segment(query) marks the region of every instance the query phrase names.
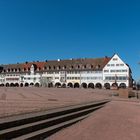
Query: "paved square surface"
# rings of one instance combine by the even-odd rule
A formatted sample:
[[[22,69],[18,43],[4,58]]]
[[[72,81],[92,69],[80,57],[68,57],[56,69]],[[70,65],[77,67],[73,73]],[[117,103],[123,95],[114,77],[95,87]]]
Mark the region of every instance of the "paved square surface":
[[[67,106],[72,104],[76,104],[78,103],[92,101],[108,98],[108,91],[93,89],[73,89],[69,88],[65,89],[61,88],[38,88],[32,87],[24,88],[10,88],[2,87],[4,88],[0,88],[0,117],[8,116],[10,115],[21,114],[34,111],[46,110],[52,108],[54,108],[62,106]]]
[[[89,117],[82,121],[76,124],[57,133],[48,139],[49,140],[140,140],[140,103],[138,102],[118,101],[113,101],[109,103],[105,106],[105,107],[92,113]]]

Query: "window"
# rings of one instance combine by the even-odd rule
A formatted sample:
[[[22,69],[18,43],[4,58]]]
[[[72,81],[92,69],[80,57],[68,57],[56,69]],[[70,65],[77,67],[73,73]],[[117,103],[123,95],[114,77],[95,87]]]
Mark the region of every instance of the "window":
[[[93,65],[91,65],[90,67],[92,70],[93,66]]]
[[[127,70],[122,70],[122,72],[127,72]]]
[[[117,58],[113,58],[113,61],[117,61],[118,59]]]
[[[117,78],[113,77],[112,76],[112,80],[115,80]]]
[[[123,70],[116,70],[116,72],[121,72]]]
[[[63,71],[60,72],[61,74],[65,74],[65,72]]]
[[[110,70],[110,72],[115,72],[115,70]]]
[[[122,77],[122,80],[126,80],[127,78],[126,77]]]
[[[77,71],[77,74],[80,74],[80,71]]]
[[[109,77],[105,77],[105,80],[109,80]]]
[[[55,77],[55,79],[59,79],[59,77]]]
[[[123,76],[116,76],[118,77],[114,76],[108,76],[104,78],[106,79],[104,80],[114,80],[112,81],[117,80],[121,80],[119,81],[123,80],[127,80],[127,77]]]
[[[55,74],[59,74],[59,72],[55,72]]]
[[[78,69],[80,69],[80,66],[78,64]]]
[[[109,72],[109,70],[104,70],[104,72]]]

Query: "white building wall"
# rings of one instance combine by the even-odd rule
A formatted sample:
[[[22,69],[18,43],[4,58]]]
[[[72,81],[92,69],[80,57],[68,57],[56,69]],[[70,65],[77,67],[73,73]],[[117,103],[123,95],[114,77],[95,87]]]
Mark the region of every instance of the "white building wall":
[[[66,75],[67,79],[67,83],[66,81],[67,84],[70,83],[74,84],[77,83],[81,84],[80,78],[81,76],[81,72],[79,71],[68,71]]]
[[[20,81],[20,74],[6,74],[5,77],[5,85],[7,83],[11,84],[12,82],[13,84],[18,83],[19,85]]]
[[[31,84],[32,82],[34,84],[39,83],[40,85],[41,74],[37,73],[35,74],[26,74],[22,75],[23,77],[23,82],[22,82],[25,86],[25,83]]]
[[[56,83],[61,83],[60,80],[60,72],[45,72],[41,75],[43,76],[41,77],[46,79],[46,84],[51,83],[53,83],[54,87]]]
[[[111,85],[116,82],[118,85],[118,87],[121,83],[125,83],[127,87],[128,85],[129,87],[129,68],[120,58],[116,53],[104,68],[103,71],[103,78],[104,84],[107,83],[109,83]],[[115,79],[112,78],[111,80],[111,77],[115,77]],[[122,77],[122,78],[121,80],[119,77]],[[123,78],[123,77],[127,77],[125,78],[127,79]]]
[[[6,75],[2,74],[0,76],[0,84],[4,84],[5,86],[5,76]]]
[[[103,75],[102,71],[83,71],[81,74],[81,83],[88,83],[86,84],[93,83],[95,85],[98,83],[103,84]]]

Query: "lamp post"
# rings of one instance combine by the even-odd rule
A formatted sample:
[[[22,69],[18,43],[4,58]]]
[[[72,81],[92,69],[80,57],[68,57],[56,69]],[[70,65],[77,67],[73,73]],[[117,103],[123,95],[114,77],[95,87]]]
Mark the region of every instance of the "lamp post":
[[[118,90],[117,78],[117,75],[115,73],[115,85]]]

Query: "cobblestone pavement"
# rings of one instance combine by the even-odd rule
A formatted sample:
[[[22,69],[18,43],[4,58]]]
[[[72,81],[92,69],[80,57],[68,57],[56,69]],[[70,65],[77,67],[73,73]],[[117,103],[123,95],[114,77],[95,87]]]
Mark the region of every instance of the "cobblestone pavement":
[[[91,89],[75,89],[67,88],[69,89],[55,88],[37,88],[33,87],[23,88],[10,88],[2,87],[4,88],[0,88],[0,117],[8,116],[18,114],[35,111],[45,110],[62,106],[66,106],[68,105],[75,104],[83,102],[98,100],[106,98],[108,98],[108,91],[103,90]]]
[[[57,133],[51,137],[50,136],[49,140],[140,140],[140,104],[139,102],[119,101],[112,101],[103,108],[95,112],[89,117],[86,119],[76,124]]]
[[[86,89],[75,89],[67,88],[69,89],[55,88],[37,88],[33,87],[25,88],[8,88],[4,87],[0,89],[0,117],[9,116],[24,113],[45,110],[53,108],[57,108],[62,106],[66,106],[83,102],[94,101],[109,98],[113,100],[103,108],[93,113],[86,119],[74,125],[59,132],[47,139],[52,140],[139,140],[140,138],[140,104],[139,100],[135,99],[125,99],[117,97],[111,97],[114,91],[110,90]]]

